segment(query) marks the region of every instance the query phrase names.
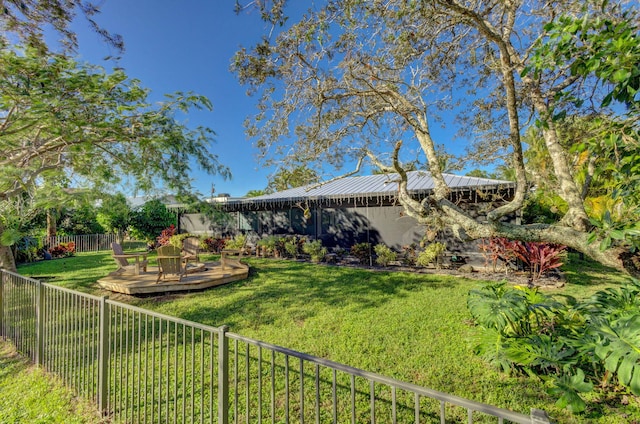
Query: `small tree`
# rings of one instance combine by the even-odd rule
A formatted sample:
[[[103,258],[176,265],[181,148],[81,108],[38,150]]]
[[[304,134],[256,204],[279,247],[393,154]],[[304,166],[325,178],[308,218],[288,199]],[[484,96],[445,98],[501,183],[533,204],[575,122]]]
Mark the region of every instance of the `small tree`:
[[[133,211],[131,222],[131,235],[135,238],[155,243],[156,238],[164,229],[174,225],[176,220],[175,215],[168,211],[165,205],[158,199],[147,201],[138,211]]]
[[[122,235],[128,228],[130,224],[132,213],[131,209],[125,197],[122,193],[115,194],[117,195],[103,197],[101,206],[98,211],[97,220],[108,232]]]

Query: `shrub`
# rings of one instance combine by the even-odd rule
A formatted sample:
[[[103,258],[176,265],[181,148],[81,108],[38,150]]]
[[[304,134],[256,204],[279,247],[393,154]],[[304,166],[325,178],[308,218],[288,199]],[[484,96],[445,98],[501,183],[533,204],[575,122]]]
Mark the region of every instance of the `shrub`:
[[[504,284],[491,284],[469,291],[468,307],[478,327],[474,340],[474,351],[488,361],[499,366],[505,371],[523,374],[544,376],[551,384],[548,393],[558,398],[557,405],[567,408],[573,412],[580,412],[586,410],[586,404],[580,395],[599,387],[602,391],[619,392],[622,386],[635,395],[640,395],[640,317],[640,281],[633,280],[620,288],[599,291],[590,298],[580,302],[572,298],[567,302],[558,302],[552,296],[541,293],[535,288],[511,287]]]
[[[176,247],[182,248],[183,244],[183,242],[186,238],[193,237],[198,238],[200,242],[200,246],[202,249],[203,245],[203,242],[198,235],[197,235],[190,233],[182,233],[180,234],[176,234],[170,237],[169,241],[168,245],[169,244]]]
[[[175,235],[177,230],[173,224],[172,224],[167,228],[163,230],[162,229],[161,235],[156,238],[157,242],[160,246],[162,246],[170,244],[171,237]]]
[[[387,266],[390,262],[395,261],[397,256],[395,252],[385,245],[383,244],[377,244],[374,248],[377,257],[376,259],[376,263],[382,266]]]
[[[289,236],[284,239],[284,250],[287,256],[290,257],[295,258],[301,253],[305,240],[304,238],[299,238],[296,236]]]
[[[75,242],[69,242],[67,243],[61,243],[49,249],[49,252],[53,258],[70,257],[75,255]]]
[[[526,270],[528,270],[532,279],[536,280],[549,271],[562,265],[566,247],[560,245],[544,243],[515,241],[504,238],[491,238],[488,242],[484,240],[480,246],[487,262],[491,261],[494,272],[496,269],[497,262],[502,261],[505,265],[507,273],[510,268],[516,268],[516,260],[520,260]]]
[[[265,256],[271,256],[275,254],[278,241],[278,237],[271,235],[264,237],[257,241],[256,245],[262,248],[263,252]]]
[[[303,249],[304,253],[308,254],[313,262],[318,262],[322,261],[328,252],[326,247],[322,246],[322,240],[314,240],[316,241],[307,242],[303,245]]]
[[[246,235],[242,234],[237,234],[233,239],[229,240],[227,240],[225,244],[225,248],[230,249],[242,249],[245,247],[246,243]]]
[[[515,253],[515,242],[505,238],[501,238],[494,237],[488,240],[482,239],[479,247],[485,258],[485,265],[488,265],[490,261],[494,272],[496,271],[498,261],[502,261],[505,266],[505,271],[507,274],[510,268],[515,268],[515,261],[517,257]]]
[[[369,263],[371,247],[370,243],[364,242],[363,243],[359,243],[352,246],[350,251],[351,255],[352,255],[359,259],[360,264],[365,264]]]
[[[415,243],[403,246],[402,248],[401,257],[402,263],[405,265],[412,266],[416,264],[417,256],[416,251],[417,247]]]
[[[523,263],[528,270],[532,279],[536,280],[549,271],[560,267],[563,263],[565,251],[566,247],[560,245],[543,243],[529,242],[517,242],[515,245],[515,254]]]
[[[33,237],[22,237],[16,245],[17,250],[16,253],[16,261],[21,263],[28,262],[33,262],[37,259],[39,255],[42,256],[41,252],[42,248],[40,239]]]
[[[425,267],[433,263],[439,268],[439,258],[446,249],[446,246],[442,243],[436,242],[430,244],[417,256],[416,261],[416,265]]]
[[[219,253],[225,248],[226,243],[227,239],[219,238],[208,237],[203,240],[203,242],[206,250],[210,252]]]

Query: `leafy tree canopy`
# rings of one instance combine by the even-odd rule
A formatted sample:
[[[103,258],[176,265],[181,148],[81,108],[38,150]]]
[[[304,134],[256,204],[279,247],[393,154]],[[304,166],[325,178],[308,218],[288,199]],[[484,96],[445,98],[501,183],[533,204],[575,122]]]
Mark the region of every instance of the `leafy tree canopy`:
[[[189,93],[170,94],[162,104],[152,105],[148,99],[148,91],[141,86],[139,81],[128,79],[122,70],[109,74],[98,68],[78,63],[66,57],[55,55],[40,55],[28,48],[23,54],[5,48],[0,53],[0,110],[4,111],[0,119],[0,166],[4,171],[0,177],[0,202],[28,190],[44,180],[104,185],[115,183],[125,176],[134,177],[141,189],[151,189],[161,179],[168,189],[183,192],[190,188],[189,171],[192,158],[205,171],[227,175],[227,169],[218,163],[216,156],[210,152],[213,131],[207,128],[190,129],[176,119],[177,115],[192,108],[211,108],[210,102],[204,97]]]
[[[147,202],[139,209],[132,213],[130,224],[131,230],[131,234],[134,238],[154,242],[163,230],[167,228],[171,225],[176,225],[176,215],[167,209],[160,199],[154,199]]]
[[[212,174],[229,175],[228,169],[219,163],[211,148],[214,132],[207,127],[189,128],[177,119],[191,109],[212,109],[208,98],[191,93],[177,93],[166,95],[165,101],[153,105],[148,98],[149,93],[138,80],[129,79],[121,69],[108,74],[99,67],[79,63],[63,55],[41,53],[31,48],[21,51],[5,46],[0,51],[0,169],[0,203],[3,209],[26,196],[32,206],[43,205],[50,200],[67,198],[81,186],[95,193],[122,181],[125,177],[136,184],[137,189],[148,192],[159,185],[178,194],[187,193],[191,190],[190,169],[193,164]],[[0,232],[12,224],[4,214],[0,223]],[[42,187],[54,187],[53,191],[41,190]],[[8,262],[7,255],[0,264]]]
[[[239,8],[257,6],[267,21],[278,27],[254,46],[237,51],[232,67],[239,79],[258,97],[258,113],[247,121],[248,132],[266,157],[281,161],[301,162],[312,168],[327,164],[340,168],[350,159],[367,158],[383,171],[400,173],[399,198],[408,214],[427,224],[438,222],[450,227],[464,240],[496,236],[524,240],[566,244],[607,265],[639,274],[638,252],[640,231],[632,213],[619,222],[609,213],[608,222],[595,220],[586,206],[583,185],[574,177],[572,160],[582,151],[603,152],[610,156],[609,164],[619,163],[619,176],[610,197],[634,190],[640,165],[637,160],[638,132],[637,109],[640,78],[639,12],[632,2],[621,0],[615,2],[563,0],[550,7],[546,1],[514,2],[476,0],[388,1],[329,0],[313,7],[293,24],[286,20],[286,1],[266,1],[240,3]],[[516,185],[513,199],[488,212],[487,220],[479,221],[450,201],[438,145],[451,149],[447,140],[436,140],[431,129],[436,123],[458,128],[469,141],[467,162],[494,163],[511,168]],[[534,124],[539,132],[540,148],[548,154],[548,176],[565,206],[556,222],[518,225],[503,219],[524,207],[532,185],[526,167],[524,132]],[[423,156],[434,180],[434,195],[422,203],[407,195],[404,164],[417,153]],[[569,141],[565,121],[588,116],[601,116],[600,135],[583,144]]]
[[[109,233],[122,233],[126,231],[129,226],[132,214],[132,212],[126,198],[122,193],[117,193],[119,194],[103,196],[102,202],[98,210],[97,219],[98,223]]]
[[[269,178],[269,182],[265,191],[269,193],[277,192],[289,189],[319,182],[320,180],[316,171],[304,165],[298,165],[291,169],[281,168]]]
[[[77,48],[77,37],[70,25],[78,15],[84,17],[88,25],[108,44],[112,46],[119,52],[124,51],[124,41],[120,35],[111,33],[100,25],[96,19],[100,12],[99,4],[89,0],[4,0],[1,5],[0,28],[2,32],[0,36],[0,41],[6,42],[8,38],[17,38],[23,44],[36,49],[41,52],[46,52],[48,48],[44,35],[45,29],[51,29],[58,34],[64,47],[71,52]]]

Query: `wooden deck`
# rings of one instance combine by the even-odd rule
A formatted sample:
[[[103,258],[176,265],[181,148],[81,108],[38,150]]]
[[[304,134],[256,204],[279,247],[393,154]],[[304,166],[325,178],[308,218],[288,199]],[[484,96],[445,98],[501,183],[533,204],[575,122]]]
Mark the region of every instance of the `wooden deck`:
[[[158,267],[150,267],[139,275],[127,274],[119,272],[113,272],[97,281],[100,287],[115,292],[124,293],[130,295],[160,293],[190,290],[200,290],[248,278],[249,267],[238,260],[225,258],[224,266],[219,262],[209,262],[202,264],[198,269],[188,270],[188,274],[182,278],[182,281],[161,279],[156,283],[158,272]]]

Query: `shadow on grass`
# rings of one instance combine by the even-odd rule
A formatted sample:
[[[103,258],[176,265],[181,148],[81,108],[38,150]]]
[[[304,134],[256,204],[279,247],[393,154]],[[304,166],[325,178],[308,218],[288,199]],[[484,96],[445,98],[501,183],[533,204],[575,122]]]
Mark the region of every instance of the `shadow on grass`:
[[[181,295],[172,294],[154,299],[148,298],[141,303],[161,304],[166,302],[172,313],[182,318],[211,325],[228,324],[232,329],[249,325],[254,328],[274,323],[285,316],[295,322],[301,322],[328,308],[341,312],[374,309],[395,298],[410,296],[414,292],[425,290],[450,290],[464,283],[451,277],[390,272],[376,272],[368,270],[285,261],[267,260],[248,260],[251,271],[248,279],[200,292]]]
[[[599,263],[589,259],[576,253],[570,253],[568,262],[562,268],[565,278],[568,284],[572,285],[597,288],[602,287],[604,288],[609,286],[613,283],[623,283],[628,281],[630,277],[615,269],[607,267]]]

